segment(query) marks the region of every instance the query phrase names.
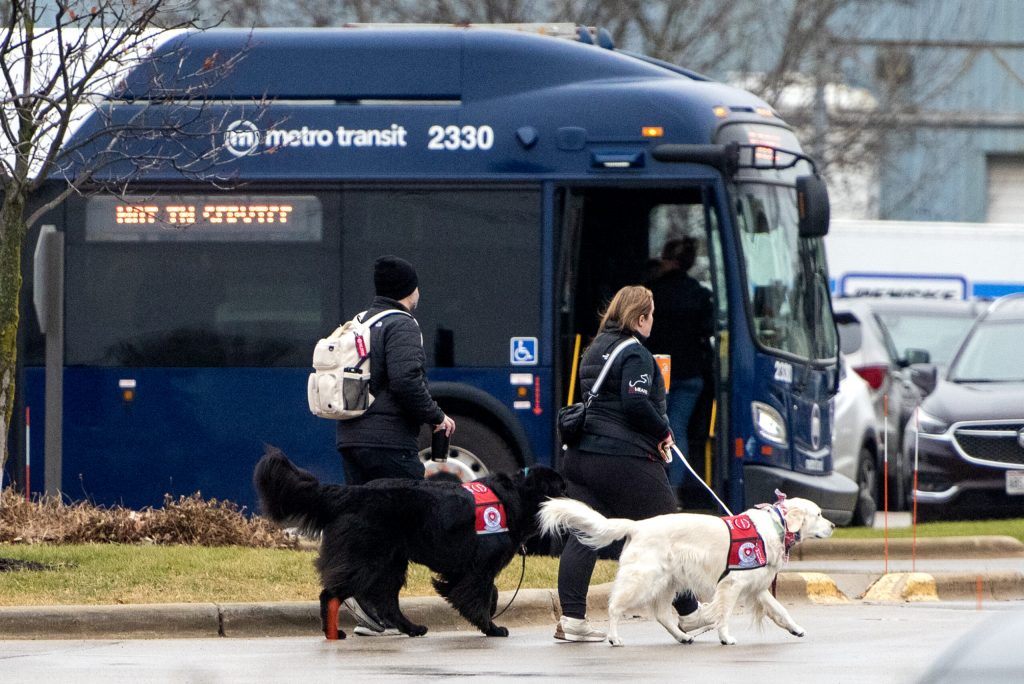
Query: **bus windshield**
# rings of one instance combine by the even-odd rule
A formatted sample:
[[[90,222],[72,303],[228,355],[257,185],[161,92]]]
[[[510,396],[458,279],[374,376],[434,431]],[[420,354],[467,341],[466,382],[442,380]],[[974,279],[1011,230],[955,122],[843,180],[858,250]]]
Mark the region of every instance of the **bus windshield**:
[[[734,204],[747,278],[747,304],[752,313],[756,338],[762,346],[810,361],[832,361],[836,356],[837,339],[830,305],[823,242],[818,238],[799,238],[796,192],[793,187],[767,183],[741,182],[735,186]]]
[[[814,363],[834,363],[838,352],[838,340],[831,309],[823,239],[799,237],[797,203],[795,185],[797,177],[812,172],[811,164],[799,157],[800,145],[790,130],[773,125],[738,123],[723,126],[715,136],[719,143],[735,142],[748,147],[731,187],[733,205],[746,276],[745,303],[751,314],[755,337],[761,347]]]

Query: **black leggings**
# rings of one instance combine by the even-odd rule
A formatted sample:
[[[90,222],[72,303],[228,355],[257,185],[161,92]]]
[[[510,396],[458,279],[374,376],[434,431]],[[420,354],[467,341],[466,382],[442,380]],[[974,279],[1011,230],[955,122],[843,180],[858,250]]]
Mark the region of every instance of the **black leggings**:
[[[635,457],[570,450],[563,461],[562,472],[568,483],[568,496],[587,504],[605,516],[638,520],[678,511],[676,497],[668,482],[666,470],[662,463]],[[598,552],[582,544],[573,535],[569,535],[561,555],[558,579],[558,593],[563,615],[574,618],[584,618],[586,614],[588,590]],[[696,611],[697,603],[690,593],[677,596],[673,604],[680,615]],[[623,543],[618,541],[611,550],[617,559]]]

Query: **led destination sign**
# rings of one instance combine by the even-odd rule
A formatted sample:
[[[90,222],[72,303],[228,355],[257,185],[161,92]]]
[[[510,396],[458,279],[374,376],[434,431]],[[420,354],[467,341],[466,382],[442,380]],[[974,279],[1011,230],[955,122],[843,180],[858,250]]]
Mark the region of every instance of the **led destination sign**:
[[[117,204],[115,208],[115,221],[119,224],[148,224],[163,223],[181,227],[191,226],[197,223],[197,217],[203,222],[211,225],[222,224],[262,224],[287,223],[289,217],[294,211],[294,206],[290,204],[210,204],[199,206],[193,204],[185,205],[170,204],[162,206],[158,204]]]
[[[284,196],[215,195],[211,196],[187,195],[162,196],[143,197],[94,197],[89,199],[87,207],[86,238],[93,241],[212,240],[320,240],[322,233],[322,211],[319,199],[308,195]]]

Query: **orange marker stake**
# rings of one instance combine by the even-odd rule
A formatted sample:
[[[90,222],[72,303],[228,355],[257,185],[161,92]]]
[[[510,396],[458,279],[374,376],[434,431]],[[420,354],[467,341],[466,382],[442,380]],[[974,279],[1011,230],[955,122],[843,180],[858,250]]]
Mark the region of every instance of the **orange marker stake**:
[[[912,495],[913,499],[912,539],[912,571],[916,572],[916,561],[917,517],[917,498],[916,493],[918,485],[918,472],[916,466],[915,467],[913,478],[913,485],[914,491]]]
[[[884,418],[883,435],[883,459],[884,517],[884,570],[887,575],[888,573],[889,539],[888,530],[889,495],[888,454],[888,395],[884,395],[883,400],[883,414]]]
[[[919,461],[919,436],[920,432],[919,423],[919,414],[920,408],[914,412],[915,425],[914,466],[913,472],[912,509],[912,570],[916,572],[916,546],[918,515],[918,499],[917,495],[918,487]]]

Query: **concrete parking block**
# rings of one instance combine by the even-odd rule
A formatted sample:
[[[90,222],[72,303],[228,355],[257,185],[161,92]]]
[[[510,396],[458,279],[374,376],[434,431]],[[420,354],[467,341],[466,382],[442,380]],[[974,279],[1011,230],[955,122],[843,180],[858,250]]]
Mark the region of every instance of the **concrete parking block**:
[[[820,604],[837,604],[849,602],[848,597],[841,591],[831,577],[822,573],[800,572],[779,573],[776,581],[775,594],[780,601],[798,601],[805,600]]]
[[[939,601],[935,579],[931,574],[913,572],[911,573],[892,573],[882,576],[868,589],[863,598],[864,601],[890,602]]]

